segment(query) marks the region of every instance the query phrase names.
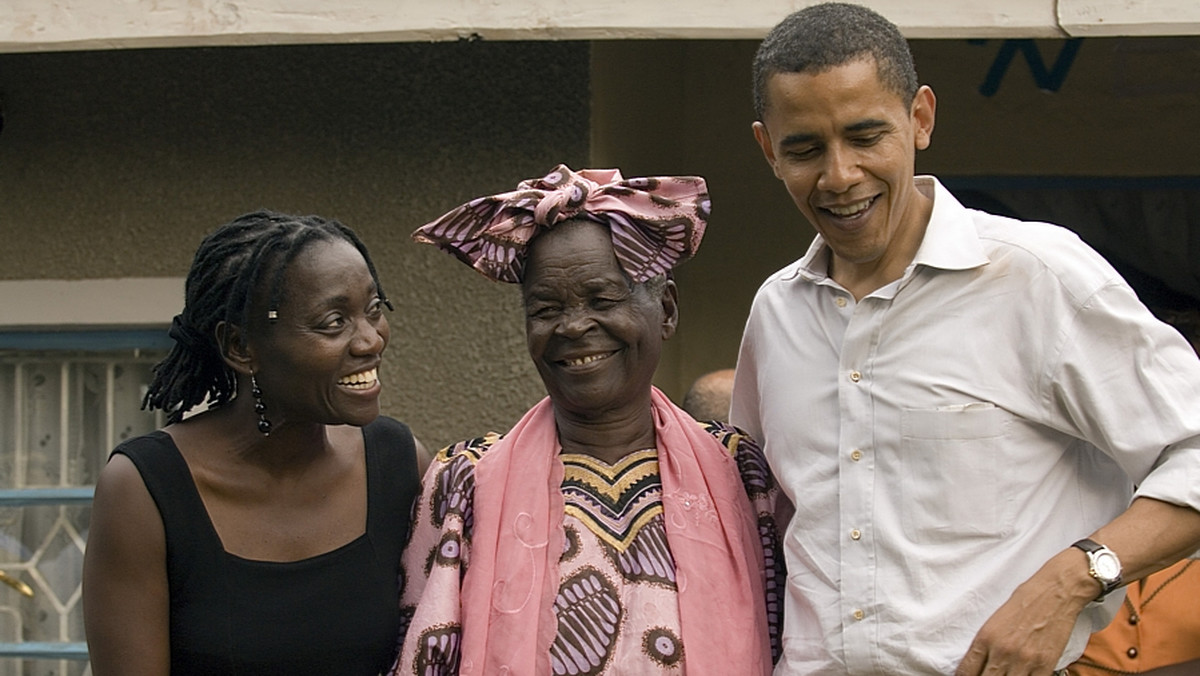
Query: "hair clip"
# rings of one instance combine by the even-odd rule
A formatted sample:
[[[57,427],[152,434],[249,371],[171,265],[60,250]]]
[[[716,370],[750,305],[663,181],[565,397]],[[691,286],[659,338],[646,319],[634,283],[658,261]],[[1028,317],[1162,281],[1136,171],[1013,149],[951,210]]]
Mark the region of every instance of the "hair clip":
[[[268,310],[267,315],[267,319],[270,321],[276,321],[278,318],[278,314],[277,310]]]

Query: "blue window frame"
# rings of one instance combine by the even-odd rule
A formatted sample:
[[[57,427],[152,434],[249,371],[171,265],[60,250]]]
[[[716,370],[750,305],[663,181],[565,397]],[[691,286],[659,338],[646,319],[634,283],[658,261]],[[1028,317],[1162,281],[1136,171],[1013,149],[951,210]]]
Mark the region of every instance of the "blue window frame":
[[[32,665],[50,660],[61,662],[55,673],[79,676],[87,672],[87,649],[83,634],[80,579],[95,480],[111,449],[123,440],[163,425],[162,414],[140,410],[152,369],[172,345],[164,327],[145,330],[32,331],[0,331],[0,660],[21,660],[17,674],[41,673]]]

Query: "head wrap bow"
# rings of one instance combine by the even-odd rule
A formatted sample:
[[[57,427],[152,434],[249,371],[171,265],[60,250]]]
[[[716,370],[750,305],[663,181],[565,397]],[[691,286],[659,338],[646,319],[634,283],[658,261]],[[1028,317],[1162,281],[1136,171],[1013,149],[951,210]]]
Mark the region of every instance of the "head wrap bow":
[[[573,171],[561,164],[543,178],[523,180],[515,191],[474,199],[414,231],[414,240],[437,246],[493,280],[514,283],[522,281],[528,243],[543,229],[549,229],[564,221],[579,218],[597,222],[610,228],[615,252],[621,267],[637,283],[663,274],[694,255],[700,243],[711,210],[705,180],[700,177],[658,177],[623,179],[618,169]]]

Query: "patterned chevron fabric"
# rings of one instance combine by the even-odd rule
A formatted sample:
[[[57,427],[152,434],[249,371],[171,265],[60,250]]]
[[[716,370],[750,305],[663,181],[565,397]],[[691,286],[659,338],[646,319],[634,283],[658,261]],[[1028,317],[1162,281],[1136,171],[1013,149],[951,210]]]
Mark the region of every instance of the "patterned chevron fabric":
[[[598,537],[619,552],[626,551],[643,527],[652,519],[662,513],[661,493],[662,486],[658,471],[657,453],[654,448],[629,454],[613,467],[589,456],[576,454],[562,454],[565,473],[562,487],[566,504],[565,511],[580,520]],[[669,551],[665,551],[665,539],[662,549],[669,563]]]

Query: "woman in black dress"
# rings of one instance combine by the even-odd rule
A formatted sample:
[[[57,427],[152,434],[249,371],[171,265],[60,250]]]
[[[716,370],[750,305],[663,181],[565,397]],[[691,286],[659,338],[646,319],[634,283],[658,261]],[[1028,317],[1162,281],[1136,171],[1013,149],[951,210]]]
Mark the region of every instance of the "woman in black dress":
[[[84,616],[94,676],[326,674],[375,676],[393,660],[399,623],[399,562],[424,455],[405,424],[379,415],[380,362],[390,334],[384,308],[390,308],[366,248],[352,231],[335,221],[258,211],[238,218],[209,235],[199,247],[187,279],[185,308],[170,328],[177,345],[157,369],[144,403],[168,412],[168,427],[120,444],[99,476],[84,566]]]

